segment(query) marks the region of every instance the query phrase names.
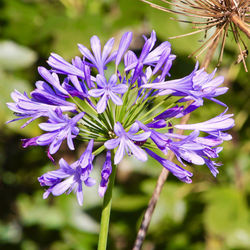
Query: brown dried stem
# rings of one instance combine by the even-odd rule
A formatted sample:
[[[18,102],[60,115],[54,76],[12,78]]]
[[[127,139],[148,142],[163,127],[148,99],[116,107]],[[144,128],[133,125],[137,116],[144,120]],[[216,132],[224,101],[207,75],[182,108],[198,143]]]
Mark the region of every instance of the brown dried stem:
[[[133,250],[140,250],[142,246],[144,240],[153,214],[155,207],[157,203],[164,184],[168,176],[169,172],[169,171],[164,168],[163,168],[158,178],[157,183],[145,213],[139,230],[137,236],[136,240],[134,244]],[[181,123],[182,124],[186,124],[189,119],[190,115],[191,114],[188,114],[182,118]],[[166,160],[172,161],[174,158],[175,154],[171,151],[168,156]],[[182,134],[184,130],[180,130],[176,133],[181,134]]]
[[[147,232],[152,216],[153,213],[158,200],[164,184],[168,176],[169,172],[169,171],[164,168],[163,168],[158,178],[157,183],[152,196],[150,200],[147,208],[145,213],[139,230],[137,236],[136,240],[134,244],[133,250],[140,250],[141,248]],[[171,152],[169,155],[168,160],[170,160],[170,161],[174,158],[174,154]]]
[[[220,36],[217,36],[213,42],[210,46],[201,65],[201,67],[204,67],[206,69],[210,63],[212,59],[214,54],[219,42],[220,38]]]
[[[248,26],[247,28],[247,24],[242,20],[241,19],[238,15],[234,14],[231,18],[232,22],[238,27],[246,34],[249,39],[250,37],[250,30]]]

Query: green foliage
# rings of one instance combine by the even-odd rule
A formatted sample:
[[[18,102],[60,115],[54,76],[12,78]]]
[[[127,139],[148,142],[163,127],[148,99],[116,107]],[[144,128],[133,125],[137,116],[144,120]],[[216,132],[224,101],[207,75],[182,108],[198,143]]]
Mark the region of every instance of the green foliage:
[[[29,67],[35,62],[36,58],[36,53],[33,51],[23,46],[21,46],[11,41],[4,41],[0,42],[0,67],[6,70],[16,70],[25,68]]]
[[[250,247],[250,237],[249,239],[250,231],[250,215],[248,210],[247,203],[243,194],[232,188],[226,187],[218,188],[209,190],[205,195],[206,202],[208,203],[207,207],[204,213],[204,219],[205,227],[208,233],[212,235],[218,235],[224,238],[227,245],[233,248],[245,247],[248,248]]]
[[[112,36],[119,38],[124,30],[132,30],[138,42],[132,45],[132,49],[139,50],[143,41],[140,35],[150,33],[151,29],[155,29],[159,39],[163,41],[169,37],[190,32],[190,27],[170,20],[168,14],[152,8],[138,0],[92,0],[63,0],[59,1],[41,0],[2,0],[0,12],[1,31],[0,57],[0,190],[1,207],[0,232],[0,249],[22,249],[35,250],[39,249],[60,250],[96,249],[97,244],[102,200],[97,195],[98,186],[84,190],[84,207],[79,207],[75,197],[71,195],[42,199],[43,188],[37,183],[37,177],[55,166],[47,161],[45,150],[40,148],[20,150],[20,138],[36,136],[40,133],[36,121],[23,129],[19,129],[23,121],[6,125],[5,122],[14,118],[13,114],[6,107],[5,102],[11,102],[10,93],[15,89],[30,92],[33,88],[35,81],[40,79],[37,72],[37,65],[46,65],[46,60],[51,52],[57,53],[68,59],[78,55],[77,43],[88,45],[91,36],[97,34],[103,42]],[[188,166],[194,174],[193,184],[183,184],[170,175],[164,187],[154,213],[145,244],[145,249],[169,249],[173,250],[186,249],[210,249],[214,250],[229,249],[250,249],[250,223],[249,206],[250,184],[250,119],[249,115],[250,95],[249,78],[241,65],[232,64],[237,54],[236,49],[227,38],[228,44],[225,51],[225,58],[218,72],[226,77],[226,83],[231,89],[221,100],[230,106],[231,112],[235,113],[236,126],[232,129],[233,141],[225,143],[221,158],[224,165],[219,168],[220,174],[216,180],[204,166],[198,167]],[[145,164],[130,158],[122,162],[118,169],[114,193],[110,230],[109,249],[131,249],[140,222],[156,183],[161,167],[151,159]],[[200,45],[199,40],[204,38],[202,34],[194,36],[172,40],[173,53],[178,56],[170,73],[177,79],[193,70],[194,60],[186,57]],[[223,111],[223,108],[215,108],[213,104],[206,103],[206,112],[195,111],[191,122],[205,120]],[[73,162],[81,152],[82,144],[77,143],[78,152],[74,153],[64,150],[58,158],[65,157]],[[94,177],[99,180],[103,159],[96,159]],[[209,68],[214,68],[216,61]]]

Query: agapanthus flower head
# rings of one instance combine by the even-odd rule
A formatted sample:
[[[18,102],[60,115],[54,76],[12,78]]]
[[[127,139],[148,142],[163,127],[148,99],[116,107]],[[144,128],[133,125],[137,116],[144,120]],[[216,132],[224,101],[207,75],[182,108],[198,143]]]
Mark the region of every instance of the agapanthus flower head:
[[[138,160],[144,162],[148,160],[148,156],[153,158],[180,180],[187,183],[191,183],[192,173],[185,169],[187,164],[206,165],[215,177],[218,173],[217,167],[221,164],[214,162],[221,150],[222,142],[232,137],[224,131],[231,129],[235,121],[225,112],[205,122],[183,125],[179,124],[180,117],[204,105],[203,99],[207,99],[223,106],[227,106],[215,98],[227,91],[226,87],[219,87],[223,82],[223,77],[215,75],[215,71],[208,75],[196,62],[194,70],[187,76],[180,79],[170,79],[170,71],[175,55],[171,53],[171,45],[168,41],[156,46],[156,34],[153,30],[150,37],[145,39],[145,43],[139,56],[128,49],[132,40],[132,32],[126,32],[122,37],[117,51],[113,50],[114,39],[112,38],[102,47],[98,36],[93,36],[90,42],[92,51],[83,45],[79,45],[79,49],[84,58],[76,57],[69,63],[57,54],[52,53],[48,61],[50,69],[39,67],[38,71],[44,80],[36,82],[36,88],[31,93],[31,99],[26,93],[22,94],[17,91],[12,92],[13,103],[8,103],[9,108],[18,116],[16,120],[28,118],[24,126],[41,116],[47,120],[40,123],[39,127],[46,132],[33,138],[23,139],[23,146],[48,146],[48,156],[50,157],[58,151],[63,141],[67,141],[67,145],[70,150],[75,150],[73,139],[89,142],[85,151],[78,160],[69,165],[63,158],[59,161],[60,168],[42,175],[39,179],[40,185],[49,187],[44,194],[45,199],[50,193],[56,196],[73,191],[77,194],[78,203],[82,206],[83,200],[82,185],[91,186],[96,182],[90,177],[93,166],[93,158],[105,151],[106,155],[101,172],[99,188],[99,195],[103,198],[109,182],[109,178],[113,173],[112,165],[120,163],[126,155],[134,157]],[[171,150],[177,158],[177,163],[166,160],[166,156]],[[176,129],[191,131],[185,135],[176,134]],[[98,142],[97,149],[93,152],[94,142]],[[176,96],[171,104],[170,96]],[[205,135],[200,137],[200,131]]]

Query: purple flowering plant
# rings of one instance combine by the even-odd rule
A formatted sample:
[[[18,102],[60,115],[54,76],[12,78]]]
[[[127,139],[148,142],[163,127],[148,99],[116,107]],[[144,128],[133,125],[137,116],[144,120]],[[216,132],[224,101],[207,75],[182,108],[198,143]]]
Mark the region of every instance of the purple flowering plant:
[[[196,63],[194,70],[188,76],[170,81],[170,71],[175,55],[171,53],[171,44],[166,41],[155,47],[156,39],[155,30],[149,38],[144,37],[145,43],[139,56],[128,49],[132,39],[132,32],[126,32],[122,37],[117,50],[113,50],[114,38],[109,39],[102,49],[100,40],[96,35],[90,39],[91,51],[83,45],[78,45],[82,57],[75,57],[70,64],[60,56],[54,53],[48,58],[49,69],[39,66],[38,70],[43,80],[36,82],[36,88],[29,94],[23,94],[15,90],[11,95],[14,102],[7,104],[17,117],[14,121],[28,118],[23,127],[39,117],[45,117],[46,121],[38,125],[45,133],[36,137],[23,140],[23,146],[48,146],[48,157],[53,160],[53,156],[59,149],[65,139],[70,150],[75,150],[73,140],[79,139],[88,143],[85,151],[76,162],[69,164],[63,158],[59,160],[59,168],[44,174],[38,178],[41,185],[47,187],[43,197],[47,198],[50,194],[57,196],[75,191],[79,205],[83,205],[83,185],[90,186],[95,185],[96,181],[90,176],[93,168],[93,160],[99,154],[106,150],[106,159],[103,165],[99,186],[99,195],[108,203],[112,194],[116,166],[127,155],[144,162],[150,157],[154,159],[181,181],[188,183],[192,182],[192,173],[185,169],[187,163],[199,165],[206,165],[215,177],[218,173],[217,167],[221,165],[213,160],[219,157],[218,153],[222,150],[221,144],[225,140],[230,140],[231,136],[224,131],[234,127],[234,121],[231,114],[226,114],[227,106],[216,98],[228,91],[227,87],[219,87],[223,82],[223,76],[215,76],[215,71],[209,74]],[[225,112],[209,120],[194,124],[179,125],[180,118],[204,105],[204,98],[225,107]],[[170,150],[175,154],[178,164],[171,162],[165,158]],[[187,130],[190,134],[182,135],[176,133],[177,129]],[[107,216],[107,212],[104,208],[102,216]],[[113,73],[106,69],[114,67]]]

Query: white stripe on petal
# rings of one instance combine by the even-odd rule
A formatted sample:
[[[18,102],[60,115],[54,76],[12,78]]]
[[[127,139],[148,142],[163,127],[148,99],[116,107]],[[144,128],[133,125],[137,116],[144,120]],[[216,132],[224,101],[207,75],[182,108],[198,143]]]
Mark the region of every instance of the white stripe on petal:
[[[104,144],[107,149],[112,149],[116,148],[119,144],[120,142],[120,138],[116,138],[118,139],[111,139],[105,142]]]
[[[116,95],[112,92],[109,92],[110,97],[113,102],[114,103],[119,106],[123,104],[122,99]]]
[[[105,93],[104,89],[92,89],[88,91],[88,94],[91,96],[96,98],[101,96]]]
[[[115,154],[114,163],[115,164],[117,165],[121,161],[125,154],[125,144],[124,139],[122,139],[120,140],[120,144],[118,148],[118,149]]]
[[[141,148],[137,146],[132,142],[130,140],[126,140],[126,143],[129,148],[135,157],[139,160],[145,162],[143,161],[147,161],[147,155]]]
[[[107,104],[107,96],[105,93],[101,98],[97,104],[96,109],[98,113],[103,113],[105,111]]]
[[[55,196],[58,196],[64,193],[74,182],[74,176],[72,176],[67,179],[59,183],[53,187],[51,191],[53,192],[51,193]]]

